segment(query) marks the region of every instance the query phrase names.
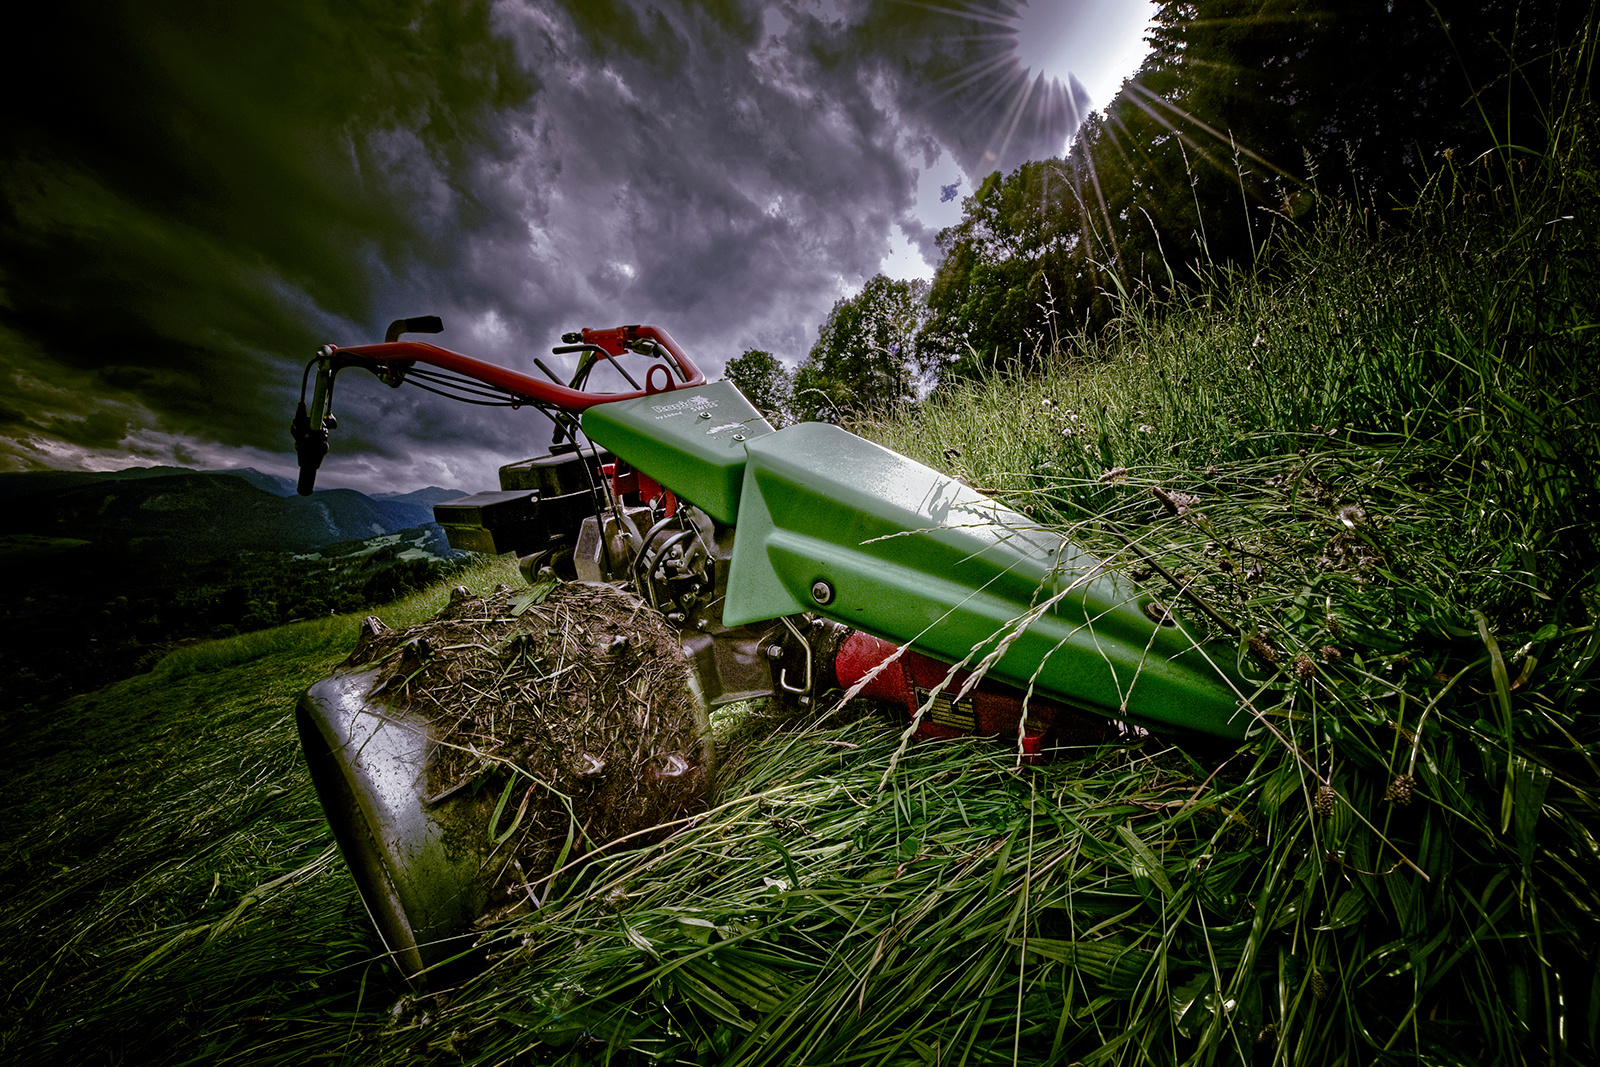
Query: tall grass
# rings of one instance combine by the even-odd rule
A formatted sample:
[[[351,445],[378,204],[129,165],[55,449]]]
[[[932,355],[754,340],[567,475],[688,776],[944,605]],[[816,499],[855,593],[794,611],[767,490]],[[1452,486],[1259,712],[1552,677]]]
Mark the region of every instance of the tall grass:
[[[1255,273],[1217,272],[1210,289],[1127,310],[1111,339],[1081,339],[1040,378],[994,380],[942,396],[901,421],[868,428],[888,444],[1016,497],[1027,510],[1236,625],[1263,728],[1248,747],[1243,801],[1256,836],[1247,847],[1251,930],[1241,958],[1201,982],[1220,1005],[1195,1045],[1096,1055],[1132,1062],[1255,1058],[1283,1062],[1592,1062],[1600,1023],[1597,727],[1592,712],[1600,629],[1600,399],[1594,331],[1600,326],[1594,251],[1600,238],[1592,115],[1583,115],[1541,160],[1492,158],[1439,172],[1419,196],[1412,229],[1393,233],[1356,211],[1332,212],[1317,230],[1286,243]],[[1157,1005],[1185,1003],[1182,982],[1147,972],[1121,1026],[1172,1038]]]

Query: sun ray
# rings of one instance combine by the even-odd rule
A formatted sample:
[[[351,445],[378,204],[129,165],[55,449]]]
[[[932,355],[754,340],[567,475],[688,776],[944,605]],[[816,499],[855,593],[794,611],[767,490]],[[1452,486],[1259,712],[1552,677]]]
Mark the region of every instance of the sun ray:
[[[1171,132],[1184,145],[1191,148],[1207,162],[1216,167],[1219,172],[1227,173],[1227,169],[1204,146],[1200,144],[1188,133],[1176,125],[1168,118],[1145,100],[1134,94],[1130,94],[1129,98],[1132,103]],[[1166,103],[1164,98],[1145,90],[1143,95]],[[1180,115],[1184,114],[1180,109],[1174,108]]]
[[[1139,81],[1135,79],[1128,82],[1131,88],[1146,99],[1160,104],[1213,137],[1221,144],[1227,144],[1232,148],[1280,176],[1299,184],[1303,184],[1300,179],[1245,146],[1238,145],[1232,137],[1219,131],[1180,107],[1170,100],[1144,87]],[[1147,113],[1178,131],[1153,111],[1145,107]],[[1198,144],[1193,144],[1197,151],[1203,151]]]
[[[950,79],[961,78],[944,88],[940,94],[942,99],[987,79],[993,74],[1004,71],[1012,64],[1008,57],[997,56],[980,64],[975,64],[967,71],[950,76]],[[993,85],[979,101],[985,103],[1003,94],[1008,86],[1006,78],[996,79]],[[941,81],[935,85],[943,85]]]
[[[1093,158],[1093,154],[1089,152],[1080,153],[1089,177],[1101,215],[1106,224],[1106,236],[1111,245],[1113,262],[1120,264],[1120,250],[1115,237],[1115,227],[1112,223],[1109,211],[1099,179],[1098,171]]]
[[[1013,29],[1015,24],[1015,5],[1011,5],[1012,11],[1008,13],[1001,13],[985,9],[981,7],[960,5],[950,6],[927,2],[927,0],[895,0],[897,6],[912,7],[940,14],[964,19],[974,22],[983,23]]]
[[[1000,145],[998,149],[991,148],[997,160],[1003,158],[1017,127],[1020,123],[1037,81],[1024,79],[1022,88],[1008,109],[1008,113],[1003,121],[1005,131],[1000,140]]]

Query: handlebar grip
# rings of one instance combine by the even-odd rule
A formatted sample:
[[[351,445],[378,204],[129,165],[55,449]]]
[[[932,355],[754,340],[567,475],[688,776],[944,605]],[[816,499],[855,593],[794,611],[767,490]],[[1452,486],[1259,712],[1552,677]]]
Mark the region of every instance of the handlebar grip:
[[[322,461],[329,451],[329,435],[326,429],[312,429],[305,403],[301,401],[291,424],[291,432],[294,440],[299,469],[297,495],[308,496],[313,492],[316,475]]]
[[[302,463],[297,484],[297,493],[301,496],[307,496],[312,495],[317,471],[317,464],[307,465]]]
[[[403,333],[426,333],[435,334],[443,332],[442,319],[436,315],[427,315],[398,319],[391,322],[386,331],[385,342],[390,343],[398,340]]]

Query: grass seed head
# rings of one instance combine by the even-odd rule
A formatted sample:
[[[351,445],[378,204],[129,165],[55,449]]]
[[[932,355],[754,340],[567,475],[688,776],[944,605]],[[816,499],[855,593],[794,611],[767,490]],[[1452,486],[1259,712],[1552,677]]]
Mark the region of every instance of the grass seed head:
[[[1318,786],[1313,801],[1313,812],[1320,818],[1330,818],[1334,813],[1337,794],[1331,785],[1325,783]]]
[[[1263,635],[1258,633],[1251,635],[1248,639],[1248,646],[1252,653],[1269,665],[1277,665],[1280,658],[1279,652],[1269,639]]]
[[[1415,778],[1410,774],[1405,774],[1395,777],[1389,784],[1385,793],[1385,800],[1399,806],[1407,806],[1412,803],[1415,785]]]

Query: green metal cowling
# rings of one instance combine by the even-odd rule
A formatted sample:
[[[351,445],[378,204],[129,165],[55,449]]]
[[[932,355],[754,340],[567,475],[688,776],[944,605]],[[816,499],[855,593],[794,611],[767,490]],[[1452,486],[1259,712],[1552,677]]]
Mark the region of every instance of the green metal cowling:
[[[1230,738],[1242,737],[1249,723],[1229,684],[1181,626],[1158,626],[1147,613],[1152,602],[1137,586],[1067,540],[949,477],[829,424],[804,423],[774,431],[729,383],[716,384],[590,408],[583,416],[584,433],[719,521],[737,525],[722,623],[733,626],[809,611],[953,663],[1009,643],[990,675],[1072,704],[1137,722],[1175,726]],[[1233,648],[1222,644],[1211,656],[1231,667]],[[812,595],[822,581],[826,603]]]
[[[946,475],[828,424],[805,422],[749,442],[724,617],[726,626],[809,610],[953,663],[1011,642],[990,675],[1076,705],[1137,722],[1175,726],[1230,738],[1242,737],[1249,723],[1230,686],[1180,626],[1155,624],[1147,613],[1151,600],[1137,586],[1070,542]],[[1232,648],[1225,644],[1211,649],[1232,664]]]
[[[694,388],[684,388],[640,398],[596,406],[583,413],[581,424],[586,435],[726,526],[735,523],[746,458],[745,443],[774,430],[732,383],[717,382]]]

